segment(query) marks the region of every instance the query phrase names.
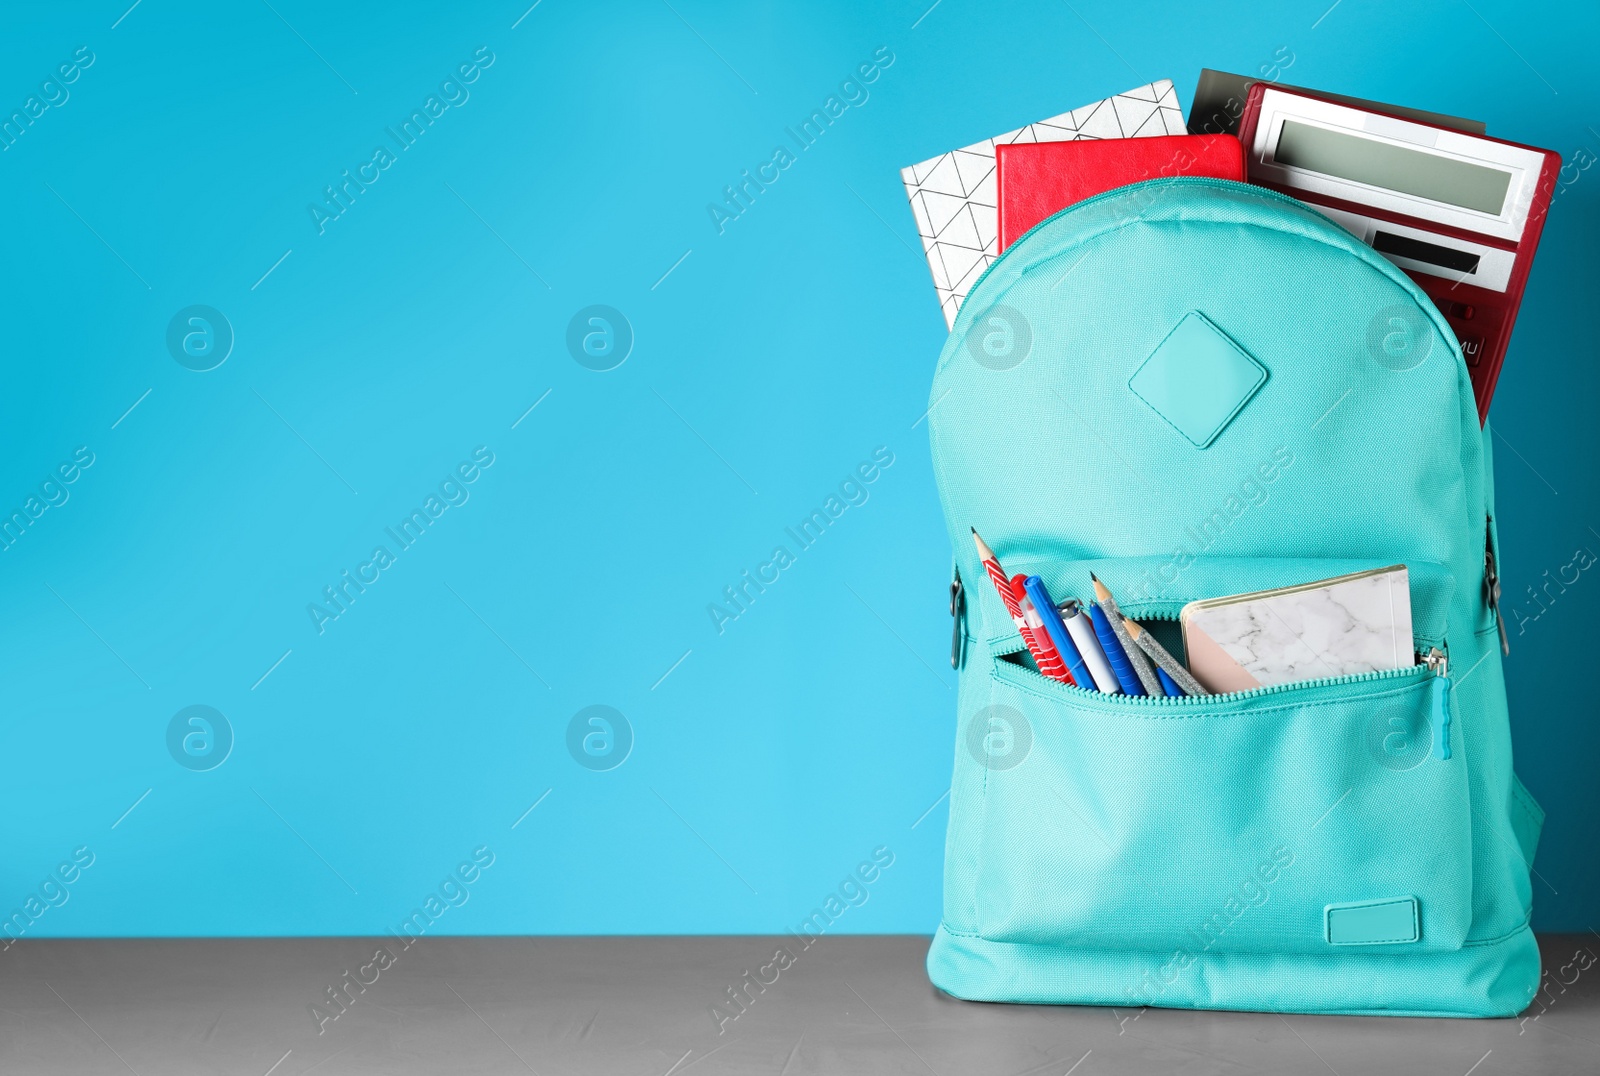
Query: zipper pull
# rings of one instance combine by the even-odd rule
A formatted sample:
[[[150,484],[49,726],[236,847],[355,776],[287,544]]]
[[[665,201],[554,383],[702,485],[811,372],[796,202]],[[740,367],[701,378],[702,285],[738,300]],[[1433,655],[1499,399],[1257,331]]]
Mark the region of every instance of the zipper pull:
[[[950,611],[953,621],[952,647],[950,659],[952,668],[959,669],[962,655],[962,614],[964,610],[964,588],[957,566],[950,587]]]
[[[1498,629],[1502,654],[1509,657],[1509,644],[1508,635],[1499,606],[1502,588],[1492,544],[1486,541],[1484,586],[1486,601],[1494,615]]]
[[[1432,715],[1436,736],[1435,757],[1442,760],[1451,759],[1450,735],[1451,731],[1451,718],[1449,700],[1448,655],[1435,646],[1424,658],[1424,662],[1434,673],[1432,684]]]

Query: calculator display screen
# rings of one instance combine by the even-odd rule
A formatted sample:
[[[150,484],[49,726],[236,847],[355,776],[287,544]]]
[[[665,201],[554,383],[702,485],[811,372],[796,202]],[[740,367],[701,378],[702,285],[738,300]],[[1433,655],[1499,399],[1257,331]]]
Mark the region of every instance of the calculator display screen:
[[[1466,162],[1285,118],[1275,153],[1275,163],[1493,215],[1501,214],[1513,174],[1505,170]]]

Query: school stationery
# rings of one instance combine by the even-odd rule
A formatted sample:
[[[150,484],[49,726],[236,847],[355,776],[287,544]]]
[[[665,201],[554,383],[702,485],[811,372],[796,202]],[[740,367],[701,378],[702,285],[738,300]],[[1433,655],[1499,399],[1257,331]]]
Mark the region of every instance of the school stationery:
[[[1063,659],[1055,647],[1046,629],[1041,615],[1026,594],[1024,583],[1025,577],[1018,575],[1012,578],[1013,595],[1017,600],[1036,649],[1034,655],[1041,672],[1051,679],[1070,684],[1074,683]]]
[[[1162,692],[1161,685],[1148,658],[1134,643],[1123,623],[1124,619],[1109,589],[1091,572],[1090,576],[1099,608],[1104,612],[1107,624],[1116,636],[1119,645],[1126,657],[1128,664],[1138,679],[1146,694],[1161,698]]]
[[[1184,133],[1182,116],[1171,81],[1163,79],[904,168],[900,171],[948,328],[953,325],[959,307],[970,288],[1000,253],[998,245],[998,208],[995,153],[997,144],[1143,137]]]
[[[1155,665],[1169,696],[1188,695],[1202,695],[1207,693],[1193,675],[1156,640],[1153,634],[1145,630],[1134,620],[1124,617],[1124,626],[1137,645],[1148,654]],[[1170,690],[1174,686],[1179,690]]]
[[[1070,600],[1059,607],[1065,626],[1089,669],[1094,686],[1099,692],[1113,694],[1121,693],[1121,686],[1101,646],[1090,617],[1082,612],[1080,604],[1075,600]]]
[[[1520,1012],[1541,983],[1529,881],[1543,815],[1515,777],[1492,591],[1483,585],[1494,503],[1490,451],[1459,353],[1429,297],[1395,264],[1311,207],[1263,186],[1178,176],[1109,191],[1052,216],[1007,249],[973,289],[936,363],[928,396],[931,466],[963,579],[982,571],[965,529],[980,518],[995,549],[1015,549],[1048,580],[1106,578],[1126,615],[1144,623],[1175,616],[1186,602],[1406,564],[1411,583],[1411,645],[1433,661],[1223,694],[1155,698],[1082,691],[1039,675],[1000,602],[968,602],[953,719],[952,772],[941,919],[926,959],[930,978],[943,992],[973,1000],[1413,1016],[1506,1016]],[[1367,349],[1367,326],[1393,315],[1411,322],[1432,357],[1399,375]],[[1025,761],[1004,770],[965,742],[994,711],[1033,733]],[[1001,316],[1032,328],[1025,360],[998,371],[980,344]],[[1142,367],[1170,381],[1169,394],[1136,393],[1130,382]],[[1265,383],[1223,375],[1243,364],[1269,372]]]
[[[1143,696],[1147,694],[1140,677],[1136,673],[1126,651],[1112,628],[1105,612],[1098,604],[1092,603],[1087,608],[1089,617],[1100,645],[1123,693],[1132,696]]]
[[[1065,672],[1064,666],[1059,666],[1059,658],[1054,665],[1036,638],[1017,598],[1010,579],[1006,576],[994,553],[972,527],[971,533],[982,566],[998,593],[1017,631],[1023,639],[1036,664],[1043,673],[1048,668],[1057,673]]]
[[[1060,613],[1041,578],[1035,574],[1025,580],[1025,590],[1039,616],[1056,650],[1067,666],[1072,680],[1077,685],[1092,689],[1094,681],[1082,655],[1073,641],[1062,620]]]
[[[1409,667],[1415,663],[1408,570],[1403,564],[1290,587],[1189,602],[1179,615],[1192,674],[1210,690],[1218,692]]]
[[[1203,694],[1222,695],[1248,691],[1261,686],[1261,682],[1249,672],[1226,650],[1204,630],[1185,630],[1183,637],[1188,670],[1202,686]]]
[[[1232,135],[1164,135],[1153,137],[1008,144],[997,146],[999,250],[1003,251],[1028,230],[1057,211],[1107,190],[1148,179],[1179,175],[1201,175],[1240,181],[1246,180],[1242,146]]]
[[[1165,670],[1157,665],[1156,672],[1163,692],[1166,697],[1182,697],[1186,694]]]
[[[1333,101],[1322,95],[1290,91],[1258,83],[1251,88],[1240,128],[1250,179],[1309,202],[1406,271],[1432,300],[1455,333],[1473,383],[1480,422],[1485,420],[1553,192],[1561,158],[1557,153]],[[1376,319],[1368,334],[1375,359],[1405,371],[1427,360],[1417,328],[1403,318]]]
[[[1006,576],[995,555],[973,528],[972,536],[979,555],[981,564],[1000,597],[1016,629],[1024,640],[1030,653],[1034,653],[1037,662],[1036,645],[1032,637],[1031,629],[1027,624],[1010,585],[1010,579]]]

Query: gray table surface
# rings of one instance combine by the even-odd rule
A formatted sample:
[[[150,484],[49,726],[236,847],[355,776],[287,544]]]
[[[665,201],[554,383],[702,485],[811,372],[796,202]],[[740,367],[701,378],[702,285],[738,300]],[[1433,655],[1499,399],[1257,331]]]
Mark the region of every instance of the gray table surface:
[[[615,1074],[625,1076],[846,1073],[1011,1076],[1103,1076],[1114,1073],[1433,1074],[1600,1073],[1600,964],[1579,950],[1600,954],[1600,936],[1554,935],[1541,938],[1548,988],[1521,1018],[1477,1021],[994,1005],[960,1002],[931,988],[922,966],[929,940],[919,936],[831,936],[818,941],[732,1018],[726,991],[770,961],[779,939],[758,937],[546,938],[425,938],[383,968],[371,963],[377,944],[399,949],[390,938],[21,941],[0,955],[0,1073],[276,1076],[453,1073]],[[342,1011],[328,999],[328,987],[351,994]],[[339,985],[347,970],[372,985]]]

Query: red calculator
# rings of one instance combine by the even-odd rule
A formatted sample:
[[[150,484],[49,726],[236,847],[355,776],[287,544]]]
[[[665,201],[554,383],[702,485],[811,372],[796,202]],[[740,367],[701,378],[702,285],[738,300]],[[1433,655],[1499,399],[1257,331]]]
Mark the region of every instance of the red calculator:
[[[1258,82],[1250,90],[1239,130],[1249,179],[1312,204],[1405,271],[1436,304],[1456,333],[1470,374],[1481,422],[1486,417],[1562,162],[1554,152],[1457,130]]]

